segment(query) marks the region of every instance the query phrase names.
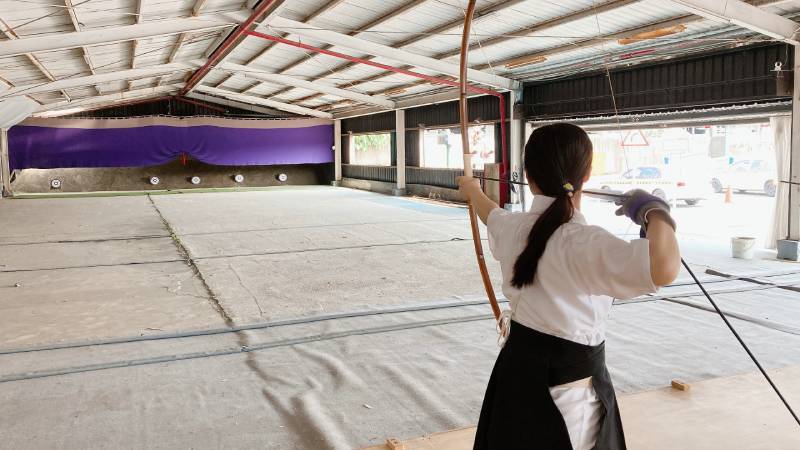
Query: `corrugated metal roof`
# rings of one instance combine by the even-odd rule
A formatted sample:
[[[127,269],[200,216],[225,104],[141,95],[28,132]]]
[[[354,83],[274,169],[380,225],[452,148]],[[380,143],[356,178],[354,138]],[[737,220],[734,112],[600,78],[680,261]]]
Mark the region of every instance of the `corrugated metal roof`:
[[[137,18],[136,13],[136,2],[129,0],[92,0],[94,1],[84,3],[77,1],[73,2],[76,6],[74,10],[81,26],[84,29],[102,28],[136,23]],[[69,17],[69,13],[63,7],[60,14]]]
[[[479,0],[471,39],[476,46],[469,52],[470,64],[487,72],[522,81],[560,77],[589,70],[651,60],[734,45],[741,39],[765,39],[745,29],[693,16],[671,2],[657,0]],[[355,37],[372,44],[401,48],[405,51],[457,64],[464,0],[285,0],[277,15],[323,29]],[[83,47],[0,58],[0,78],[15,86],[31,86],[49,82],[48,75],[57,79],[78,78],[160,66],[169,62],[186,62],[206,58],[219,44],[229,29],[157,35],[132,41],[90,45]],[[113,41],[113,27],[191,17],[195,8],[202,5],[200,17],[237,11],[244,7],[244,0],[94,0],[76,4],[72,16],[65,4],[48,0],[7,0],[0,3],[1,47],[4,39],[20,39],[105,29]],[[391,91],[391,99],[410,97],[446,88],[365,65],[354,65],[340,59],[249,36],[238,43],[225,60],[270,73],[282,73],[301,79],[375,95]],[[305,106],[327,108],[344,100],[336,96],[257,80],[247,74],[213,70],[201,80],[206,85]],[[96,96],[182,82],[190,72],[180,71],[160,76],[133,76],[97,84],[87,78],[86,85],[64,90],[73,101]],[[405,66],[403,61],[375,58],[361,52],[301,36],[301,29],[287,35],[260,23],[259,31],[349,55],[395,66]],[[666,22],[685,25],[684,31],[657,39],[622,46],[615,38]],[[800,0],[772,2],[762,9],[789,17],[800,12]],[[506,60],[535,53],[547,59],[539,63],[511,69],[504,66]],[[65,102],[64,93],[55,90],[33,96],[40,102]],[[411,65],[407,66],[425,75],[438,73]],[[676,18],[687,17],[683,24]]]

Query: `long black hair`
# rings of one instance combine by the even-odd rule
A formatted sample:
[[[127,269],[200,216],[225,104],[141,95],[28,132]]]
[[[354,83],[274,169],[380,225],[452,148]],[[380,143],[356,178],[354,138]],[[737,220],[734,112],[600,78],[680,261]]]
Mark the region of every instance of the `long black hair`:
[[[549,239],[558,228],[572,219],[574,212],[574,207],[570,193],[581,191],[583,182],[591,167],[593,150],[591,141],[584,129],[564,122],[541,127],[534,130],[525,147],[524,165],[529,181],[535,184],[544,195],[555,198],[553,202],[539,218],[531,229],[526,246],[515,263],[512,285],[518,288],[533,283],[540,259],[544,252]]]

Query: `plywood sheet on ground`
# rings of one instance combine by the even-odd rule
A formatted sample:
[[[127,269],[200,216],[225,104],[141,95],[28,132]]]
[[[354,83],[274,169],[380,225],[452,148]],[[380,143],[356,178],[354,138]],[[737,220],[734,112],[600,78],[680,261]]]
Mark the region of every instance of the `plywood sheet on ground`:
[[[702,381],[692,384],[689,391],[684,392],[669,388],[623,396],[619,398],[628,448],[640,450],[667,450],[682,449],[705,450],[771,450],[800,448],[800,431],[797,424],[769,388],[761,374],[754,373]],[[472,448],[476,428],[470,427],[403,441],[403,450],[468,450]],[[800,401],[800,365],[769,372],[789,398]],[[388,445],[376,445],[363,450],[394,450]]]
[[[465,428],[437,433],[427,436],[403,441],[399,441],[393,438],[393,442],[369,447],[361,450],[467,450],[472,449],[476,430],[475,426]]]
[[[621,410],[625,423],[629,448],[645,450],[689,449],[698,450],[771,450],[800,448],[800,429],[760,373],[753,373],[692,383],[688,392],[666,389],[627,395],[621,401]],[[797,407],[800,403],[800,365],[787,368],[769,371],[774,379],[789,401]]]

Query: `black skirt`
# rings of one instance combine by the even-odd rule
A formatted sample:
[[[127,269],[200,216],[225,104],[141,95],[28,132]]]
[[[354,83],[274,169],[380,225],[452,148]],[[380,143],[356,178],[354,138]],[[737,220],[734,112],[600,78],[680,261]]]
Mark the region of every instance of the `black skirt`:
[[[474,450],[512,450],[516,449],[573,450],[565,422],[551,396],[549,388],[579,380],[591,376],[593,385],[604,409],[604,414],[594,450],[626,450],[620,416],[613,387],[605,363],[604,343],[597,346],[583,345],[534,330],[512,321],[510,335],[499,355],[490,378],[483,403],[474,445]]]

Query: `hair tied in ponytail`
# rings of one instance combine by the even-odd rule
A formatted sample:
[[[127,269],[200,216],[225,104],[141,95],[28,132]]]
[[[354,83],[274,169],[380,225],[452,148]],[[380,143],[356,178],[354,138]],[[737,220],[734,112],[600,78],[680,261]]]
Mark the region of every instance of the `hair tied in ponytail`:
[[[514,267],[514,274],[511,282],[514,287],[521,288],[534,282],[540,258],[544,254],[548,241],[559,228],[573,218],[574,208],[572,201],[575,192],[581,189],[583,181],[590,170],[592,161],[592,143],[585,131],[577,126],[564,123],[557,123],[534,129],[525,147],[524,166],[532,185],[536,185],[543,195],[554,198],[553,202],[537,219],[532,227],[525,247],[516,260]]]
[[[563,185],[563,187],[566,192],[568,197],[572,198],[574,195],[575,189],[573,185],[568,182]]]

